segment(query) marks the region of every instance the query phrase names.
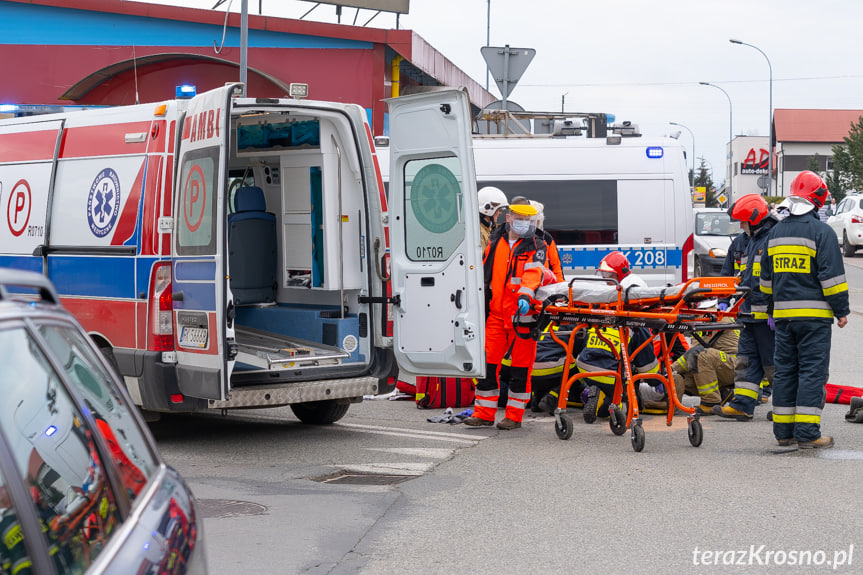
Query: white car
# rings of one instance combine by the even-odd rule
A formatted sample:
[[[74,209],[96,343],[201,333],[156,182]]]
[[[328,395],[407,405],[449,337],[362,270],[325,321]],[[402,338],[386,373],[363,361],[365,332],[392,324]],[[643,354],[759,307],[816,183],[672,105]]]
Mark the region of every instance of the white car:
[[[695,217],[694,242],[693,250],[694,258],[694,277],[719,276],[730,245],[734,237],[742,231],[737,221],[732,220],[726,210],[722,208],[695,208]]]
[[[834,215],[830,216],[826,222],[835,232],[845,257],[853,257],[857,248],[863,247],[863,195],[854,193],[845,197],[837,206]]]

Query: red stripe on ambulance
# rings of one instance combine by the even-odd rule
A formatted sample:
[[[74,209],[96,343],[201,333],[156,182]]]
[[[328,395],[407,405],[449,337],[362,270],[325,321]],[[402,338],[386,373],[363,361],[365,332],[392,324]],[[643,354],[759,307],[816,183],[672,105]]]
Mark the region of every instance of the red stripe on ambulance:
[[[81,298],[77,297],[60,298],[65,308],[77,318],[87,332],[93,334],[101,334],[109,341],[112,347],[136,348],[136,301]]]
[[[3,158],[3,163],[9,163],[35,161],[49,161],[53,160],[57,137],[57,130],[45,130],[42,131],[0,134],[0,158]]]
[[[132,154],[141,154],[146,153],[151,125],[150,121],[75,127],[65,129],[59,158],[83,158]],[[145,139],[127,143],[126,136],[145,133]]]

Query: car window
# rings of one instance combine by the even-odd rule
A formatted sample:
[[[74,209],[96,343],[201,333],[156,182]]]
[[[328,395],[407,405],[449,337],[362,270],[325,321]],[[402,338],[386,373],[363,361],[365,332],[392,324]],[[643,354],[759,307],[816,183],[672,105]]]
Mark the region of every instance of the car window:
[[[55,356],[64,367],[69,379],[81,394],[110,450],[110,455],[130,499],[134,500],[148,480],[156,471],[158,464],[128,407],[114,387],[108,374],[99,362],[85,337],[75,329],[53,325],[42,325],[39,329]]]
[[[0,349],[4,350],[0,374],[0,424],[17,464],[17,471],[28,487],[59,574],[82,573],[100,553],[121,522],[114,493],[111,487],[95,441],[94,430],[89,427],[49,362],[30,334],[23,328],[0,329]]]
[[[0,539],[0,573],[29,573],[32,566],[32,562],[27,550],[21,525],[18,521],[18,514],[12,503],[11,498],[7,490],[7,482],[0,469]]]
[[[737,221],[731,219],[727,213],[723,212],[703,212],[696,214],[696,220],[695,229],[696,235],[702,236],[703,235],[726,236],[736,235],[742,231]]]

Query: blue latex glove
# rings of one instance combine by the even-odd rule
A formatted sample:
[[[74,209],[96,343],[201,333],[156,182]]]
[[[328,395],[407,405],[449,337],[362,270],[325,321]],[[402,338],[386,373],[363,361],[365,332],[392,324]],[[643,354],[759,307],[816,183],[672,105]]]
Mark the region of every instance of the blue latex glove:
[[[724,302],[719,302],[717,307],[719,311],[726,311],[728,308],[728,303]]]
[[[518,311],[521,316],[527,314],[530,308],[530,304],[526,298],[520,298],[518,301]]]
[[[768,316],[767,320],[767,324],[771,331],[775,330],[775,324],[774,320],[772,316]]]

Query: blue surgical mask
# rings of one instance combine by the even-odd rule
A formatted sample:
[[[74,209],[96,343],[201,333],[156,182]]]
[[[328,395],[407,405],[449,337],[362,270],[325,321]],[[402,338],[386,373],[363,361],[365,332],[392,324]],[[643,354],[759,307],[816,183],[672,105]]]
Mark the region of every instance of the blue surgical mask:
[[[531,222],[528,220],[514,220],[511,224],[511,228],[513,232],[517,235],[521,237],[525,237],[529,233],[531,226]]]

